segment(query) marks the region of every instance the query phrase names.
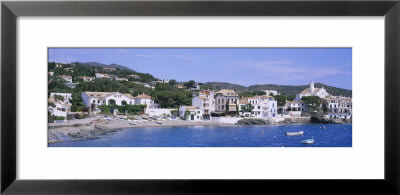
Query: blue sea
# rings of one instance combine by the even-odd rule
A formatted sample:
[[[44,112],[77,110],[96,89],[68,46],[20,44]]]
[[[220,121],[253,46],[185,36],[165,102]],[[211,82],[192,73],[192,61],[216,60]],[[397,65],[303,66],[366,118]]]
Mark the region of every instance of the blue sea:
[[[169,127],[159,127],[137,128],[125,129],[117,132],[102,136],[98,139],[79,141],[64,142],[49,144],[49,147],[283,147],[352,147],[352,124],[307,124],[305,125],[285,125],[263,126],[191,126]],[[304,131],[303,136],[286,136],[285,131],[291,132],[298,131]],[[314,138],[315,142],[312,144],[302,144],[301,140]],[[323,125],[327,129],[320,129]]]

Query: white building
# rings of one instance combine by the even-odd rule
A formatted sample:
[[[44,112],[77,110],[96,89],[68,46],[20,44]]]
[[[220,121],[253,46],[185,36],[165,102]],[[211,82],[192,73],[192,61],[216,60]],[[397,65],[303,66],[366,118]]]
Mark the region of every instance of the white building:
[[[126,78],[116,78],[116,81],[128,81],[128,79]]]
[[[104,73],[96,73],[95,76],[96,78],[105,79],[115,79],[115,80],[119,78],[115,75],[108,74]]]
[[[348,119],[352,117],[352,98],[348,97],[336,96],[337,97],[333,96],[325,98],[325,104],[328,110],[328,118],[339,118]]]
[[[48,74],[51,78],[54,74],[54,72],[48,72]]]
[[[144,113],[150,116],[172,116],[171,112],[172,110],[176,110],[176,109],[160,108],[145,108]]]
[[[211,112],[214,112],[215,110],[215,104],[214,91],[208,90],[202,90],[204,91],[200,91],[198,96],[193,97],[192,102],[192,106],[197,107],[201,109],[203,109],[203,114],[204,112],[203,119],[206,120],[210,120],[211,118]]]
[[[139,95],[135,97],[134,96],[134,101],[136,105],[146,105],[146,108],[159,108],[159,105],[155,103],[151,96],[144,94],[140,95]]]
[[[329,96],[329,95],[323,87],[321,88],[316,88],[314,87],[314,83],[312,80],[308,88],[304,89],[303,91],[296,95],[296,101],[300,101],[302,97],[313,96],[317,96],[321,98],[325,98],[325,97]]]
[[[306,106],[303,101],[286,101],[284,109],[284,111],[306,111]]]
[[[96,78],[93,77],[81,76],[80,78],[84,80],[84,82],[90,82]]]
[[[70,102],[69,100],[71,99],[72,95],[71,93],[51,93],[50,96],[50,98],[54,97],[55,95],[62,96],[64,98],[64,102],[69,104]]]
[[[281,94],[276,91],[278,90],[261,90],[265,92],[267,96],[272,95],[270,94],[275,95],[279,95]]]
[[[243,98],[239,101],[239,111],[243,117],[265,118],[277,117],[277,102],[273,97],[264,95],[265,96],[259,96]],[[244,111],[243,108],[250,104],[250,106],[251,112],[250,110]]]
[[[128,78],[136,79],[140,79],[141,77],[139,75],[135,75],[133,74],[131,75],[127,75]]]
[[[120,105],[118,106],[130,104],[128,105],[134,105],[135,103],[135,99],[132,95],[128,94],[124,94],[117,92],[82,92],[82,97],[84,104],[89,108],[92,104],[93,105]]]
[[[215,96],[215,103],[216,101],[215,107],[215,111],[218,113],[224,113],[228,112],[229,113],[236,112],[239,101],[239,97],[237,93],[233,90],[228,89],[224,89],[219,91],[218,91]],[[228,106],[228,108],[225,107]]]
[[[265,96],[259,96],[259,98],[261,106],[262,111],[261,113],[263,118],[277,117],[277,102],[274,97],[272,97],[268,95],[263,95]]]
[[[188,110],[188,114],[186,120],[193,121],[199,121],[203,120],[203,118],[204,110],[198,107],[190,106],[181,106],[179,109],[179,115],[181,118],[185,118],[185,115]]]
[[[65,99],[68,95],[62,97],[64,97],[64,101],[61,100],[56,98],[55,95],[56,94],[63,94],[61,93],[52,93],[52,94],[48,100],[49,104],[48,105],[48,111],[49,111],[51,115],[57,116],[61,116],[66,118],[68,113],[70,112],[71,105],[69,103],[69,98]],[[70,97],[71,94],[69,94],[69,96]]]
[[[193,87],[188,90],[193,91],[199,91],[201,89],[199,84],[197,82],[196,84],[195,82],[194,87]]]
[[[67,82],[72,83],[72,76],[68,75],[62,75],[58,76],[58,77],[66,81]]]

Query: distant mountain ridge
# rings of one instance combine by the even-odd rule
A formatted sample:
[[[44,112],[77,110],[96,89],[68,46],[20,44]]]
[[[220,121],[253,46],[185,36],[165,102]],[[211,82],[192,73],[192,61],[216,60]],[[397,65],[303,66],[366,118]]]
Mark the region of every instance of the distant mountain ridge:
[[[225,82],[207,82],[203,84],[211,85],[215,89],[231,89],[235,90],[239,92],[253,91],[268,90],[276,90],[280,93],[287,95],[294,95],[299,93],[305,89],[309,87],[309,85],[300,85],[296,86],[290,85],[263,84],[252,85],[248,87],[236,84],[229,83]],[[315,83],[315,87],[319,88],[324,87],[328,93],[335,96],[342,95],[348,97],[352,97],[352,90],[340,88],[335,87],[326,85],[321,83]],[[108,65],[96,62],[79,62],[80,64],[90,66],[108,68],[118,68],[121,70],[126,70],[130,71],[137,72],[125,66],[116,64],[112,64]]]
[[[256,84],[258,85],[252,85],[248,87],[240,85],[223,82],[208,82],[204,84],[210,84],[213,88],[226,89],[233,89],[240,92],[252,91],[269,90],[275,90],[279,92],[288,95],[294,95],[299,93],[305,89],[309,87],[309,85],[297,85],[299,86],[286,85],[266,84],[262,85]],[[336,96],[341,95],[349,97],[352,97],[352,90],[340,88],[335,87],[326,85],[321,83],[315,83],[315,88],[320,88],[324,87],[329,94]]]
[[[109,68],[119,68],[121,70],[126,70],[135,72],[137,72],[125,66],[116,64],[112,64],[108,65],[96,62],[78,62],[83,65],[98,67]]]

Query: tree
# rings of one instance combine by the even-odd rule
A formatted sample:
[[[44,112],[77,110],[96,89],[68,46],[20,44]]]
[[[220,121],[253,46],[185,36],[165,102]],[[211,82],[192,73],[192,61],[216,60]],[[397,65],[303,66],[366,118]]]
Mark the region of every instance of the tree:
[[[176,80],[173,79],[169,81],[169,85],[174,86],[178,84]]]
[[[287,103],[286,102],[287,97],[284,95],[278,95],[274,96],[274,97],[277,102],[278,106],[283,106]]]
[[[184,119],[187,120],[190,114],[190,111],[188,110],[186,110],[184,114]]]
[[[184,87],[185,85],[188,89],[196,87],[195,86],[196,82],[193,80],[191,80],[189,81],[185,83],[184,82]]]
[[[54,95],[54,96],[56,100],[64,101],[64,97],[61,95]]]
[[[312,107],[316,107],[318,106],[320,101],[320,97],[316,96],[306,96],[301,98],[303,102],[307,105],[311,106]]]
[[[242,105],[241,108],[242,114],[245,112],[250,112],[254,109],[252,109],[253,106],[249,103],[250,104]]]

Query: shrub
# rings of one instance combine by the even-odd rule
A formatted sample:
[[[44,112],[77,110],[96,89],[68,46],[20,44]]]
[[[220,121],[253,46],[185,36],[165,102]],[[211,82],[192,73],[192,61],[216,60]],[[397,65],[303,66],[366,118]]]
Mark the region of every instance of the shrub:
[[[64,120],[65,118],[66,117],[60,116],[54,116],[54,120]]]

